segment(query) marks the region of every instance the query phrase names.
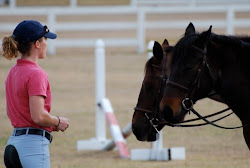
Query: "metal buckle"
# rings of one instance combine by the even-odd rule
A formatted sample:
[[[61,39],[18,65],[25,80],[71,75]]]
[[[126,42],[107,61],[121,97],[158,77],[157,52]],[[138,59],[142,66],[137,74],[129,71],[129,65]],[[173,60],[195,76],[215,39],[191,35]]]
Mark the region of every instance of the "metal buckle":
[[[186,98],[182,100],[182,104],[183,108],[187,111],[190,111],[193,107],[193,102],[190,98]],[[186,105],[186,104],[189,100],[190,105],[188,108]]]
[[[145,115],[149,121],[151,125],[155,130],[158,134],[159,132],[157,128],[158,125],[156,123],[156,126],[153,122],[153,120],[154,120],[158,121],[159,120],[154,118],[150,119],[149,117],[146,112]]]

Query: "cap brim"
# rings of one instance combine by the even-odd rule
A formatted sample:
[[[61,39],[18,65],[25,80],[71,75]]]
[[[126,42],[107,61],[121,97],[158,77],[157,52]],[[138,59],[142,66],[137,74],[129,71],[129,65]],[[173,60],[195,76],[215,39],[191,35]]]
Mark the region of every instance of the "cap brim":
[[[46,37],[50,39],[54,39],[58,37],[57,36],[55,33],[49,32],[45,34],[44,37]]]

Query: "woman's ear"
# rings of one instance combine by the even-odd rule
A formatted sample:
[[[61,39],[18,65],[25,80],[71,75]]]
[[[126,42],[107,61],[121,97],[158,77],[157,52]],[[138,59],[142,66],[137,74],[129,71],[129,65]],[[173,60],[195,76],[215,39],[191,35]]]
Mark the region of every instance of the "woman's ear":
[[[39,40],[36,40],[34,43],[35,48],[40,48],[40,44]]]

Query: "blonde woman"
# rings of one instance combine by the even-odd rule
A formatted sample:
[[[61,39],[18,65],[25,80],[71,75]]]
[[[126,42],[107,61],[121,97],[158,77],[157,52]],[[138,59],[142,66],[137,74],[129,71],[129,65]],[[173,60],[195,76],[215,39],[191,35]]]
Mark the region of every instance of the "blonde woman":
[[[18,24],[11,36],[4,38],[2,44],[3,52],[3,56],[8,59],[17,58],[19,54],[21,56],[10,70],[5,82],[6,94],[7,114],[14,129],[8,141],[4,155],[4,161],[7,168],[14,168],[18,167],[29,168],[50,168],[50,161],[49,146],[52,140],[51,131],[65,131],[69,126],[69,119],[62,117],[54,116],[50,114],[51,106],[51,91],[47,73],[38,65],[38,60],[46,58],[47,44],[47,38],[54,39],[58,36],[48,30],[48,28],[37,21],[31,20],[25,20]]]

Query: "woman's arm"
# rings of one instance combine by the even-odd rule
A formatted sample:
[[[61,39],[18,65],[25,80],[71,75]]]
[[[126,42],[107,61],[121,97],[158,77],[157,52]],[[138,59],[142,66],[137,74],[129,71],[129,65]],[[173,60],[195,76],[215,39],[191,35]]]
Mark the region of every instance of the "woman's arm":
[[[44,109],[44,97],[42,96],[30,96],[29,100],[31,117],[33,121],[37,124],[41,126],[54,126],[58,127],[59,130],[64,131],[68,128],[69,124],[69,120],[67,118],[61,117],[59,118],[55,116],[51,115],[46,111]]]

